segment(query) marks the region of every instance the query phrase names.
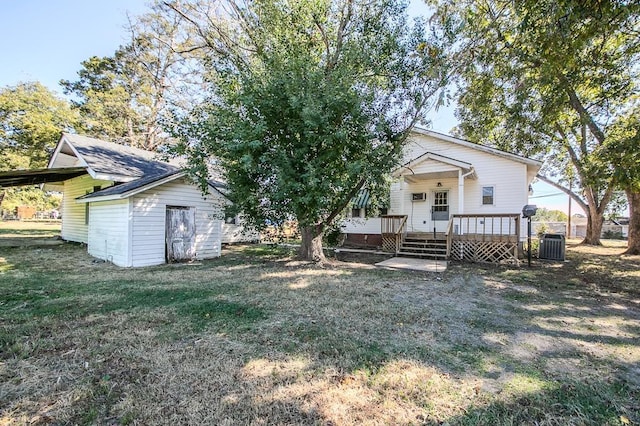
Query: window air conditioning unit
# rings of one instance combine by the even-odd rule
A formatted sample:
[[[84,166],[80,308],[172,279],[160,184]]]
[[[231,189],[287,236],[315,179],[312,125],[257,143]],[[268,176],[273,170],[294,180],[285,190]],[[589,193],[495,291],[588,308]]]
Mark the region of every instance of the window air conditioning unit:
[[[426,193],[412,193],[412,201],[426,201]]]

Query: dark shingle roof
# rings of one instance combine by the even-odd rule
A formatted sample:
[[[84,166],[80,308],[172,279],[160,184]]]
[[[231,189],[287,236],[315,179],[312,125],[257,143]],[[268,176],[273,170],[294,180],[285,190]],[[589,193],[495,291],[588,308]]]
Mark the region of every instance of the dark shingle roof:
[[[147,186],[153,187],[155,182],[159,183],[166,179],[170,181],[181,176],[183,171],[179,166],[178,160],[167,162],[159,160],[157,153],[136,148],[113,143],[85,136],[73,134],[64,134],[63,138],[76,150],[78,154],[91,170],[97,174],[103,174],[115,177],[116,184],[98,191],[76,198],[82,200],[123,195]],[[209,181],[209,185],[219,192],[224,191],[226,185],[217,181]],[[122,180],[116,178],[121,176]]]
[[[176,170],[174,171],[170,171],[165,173],[153,174],[137,179],[133,181],[108,187],[104,189],[76,198],[78,199],[89,199],[99,197],[123,194],[164,179],[174,175],[180,174],[181,170]]]
[[[144,176],[165,174],[179,171],[177,164],[160,161],[157,153],[85,136],[73,134],[64,134],[64,138],[75,148],[82,158],[94,172],[138,178]]]
[[[77,198],[78,199],[90,199],[100,197],[118,195],[124,194],[165,179],[174,176],[177,178],[181,171],[173,171],[161,174],[154,174],[129,182],[108,187],[103,189]],[[226,187],[223,183],[217,181],[209,180],[208,184],[223,195]]]

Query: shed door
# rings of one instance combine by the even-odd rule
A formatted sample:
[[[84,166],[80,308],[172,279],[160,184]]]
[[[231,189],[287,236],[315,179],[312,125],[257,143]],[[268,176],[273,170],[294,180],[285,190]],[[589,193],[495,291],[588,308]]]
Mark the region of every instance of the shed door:
[[[168,263],[192,260],[195,256],[195,208],[185,207],[167,207],[166,212],[166,259]]]

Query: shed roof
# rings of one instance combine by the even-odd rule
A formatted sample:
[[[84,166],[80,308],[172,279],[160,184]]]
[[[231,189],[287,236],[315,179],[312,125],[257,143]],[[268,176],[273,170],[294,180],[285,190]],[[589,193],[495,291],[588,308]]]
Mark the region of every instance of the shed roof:
[[[26,185],[34,185],[48,183],[56,183],[82,175],[87,173],[85,167],[66,167],[68,168],[47,169],[16,170],[10,171],[0,172],[0,187],[6,187]]]
[[[104,201],[127,198],[160,185],[176,180],[185,176],[186,174],[184,171],[178,170],[157,174],[152,174],[133,181],[108,187],[77,198],[75,199],[80,202],[87,202]],[[224,190],[226,188],[224,184],[217,181],[209,180],[208,185],[222,195],[226,197]]]
[[[180,171],[176,161],[169,162],[162,161],[157,153],[81,135],[63,133],[49,162],[48,168],[57,168],[65,162],[65,158],[74,157],[76,165],[86,167],[88,173],[97,179],[112,180],[118,182],[126,182],[150,175],[158,175]]]

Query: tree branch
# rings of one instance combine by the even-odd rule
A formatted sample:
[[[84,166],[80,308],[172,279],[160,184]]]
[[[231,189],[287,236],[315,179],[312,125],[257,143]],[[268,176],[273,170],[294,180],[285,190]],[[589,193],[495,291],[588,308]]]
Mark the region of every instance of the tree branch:
[[[346,208],[349,203],[357,193],[364,185],[367,179],[363,177],[357,184],[345,197],[329,215],[320,225],[323,228],[329,224]]]
[[[327,71],[333,69],[337,63],[340,56],[342,50],[343,40],[345,36],[345,30],[352,16],[353,12],[353,0],[347,0],[346,5],[346,13],[343,8],[343,14],[341,18],[336,37],[336,46],[334,54],[332,58],[329,58],[327,65]]]
[[[318,20],[314,14],[313,19],[313,20],[316,26],[320,32],[322,37],[323,43],[324,43],[327,57],[327,61],[329,61],[331,56],[330,47],[329,41],[326,33]]]
[[[537,173],[537,178],[563,192],[569,196],[582,208],[586,211],[589,211],[588,206],[578,195],[556,182],[547,177]]]
[[[605,136],[603,132],[583,105],[574,89],[568,79],[562,72],[558,71],[557,74],[562,86],[569,98],[571,104],[575,111],[579,114],[582,123],[586,125],[600,144],[603,144],[605,140]]]

